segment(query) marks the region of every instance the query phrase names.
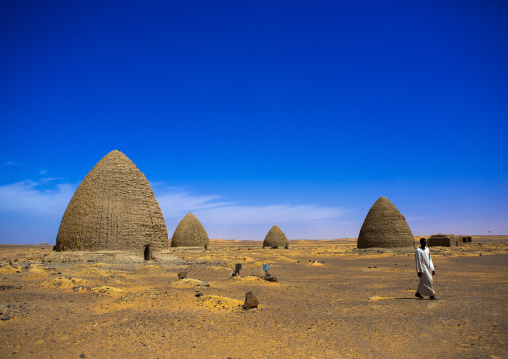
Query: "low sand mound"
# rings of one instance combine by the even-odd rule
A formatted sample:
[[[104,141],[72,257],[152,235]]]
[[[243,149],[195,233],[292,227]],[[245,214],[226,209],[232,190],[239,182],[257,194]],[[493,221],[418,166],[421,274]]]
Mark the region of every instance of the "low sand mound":
[[[236,276],[229,278],[234,281],[247,282],[264,282],[263,278],[259,277],[261,276],[251,275],[247,275],[249,276]]]
[[[133,274],[138,275],[164,275],[168,274],[164,268],[160,266],[154,265],[149,265],[147,266],[143,266],[136,269],[133,273]]]
[[[34,279],[37,278],[42,278],[50,276],[52,270],[49,269],[41,265],[31,264],[25,268],[28,272],[29,274],[25,277],[28,278]]]
[[[6,266],[0,268],[0,274],[8,274],[21,273],[22,269],[22,267],[18,266]]]
[[[115,300],[115,303],[121,305],[121,304],[132,305],[148,304],[151,306],[155,305],[164,307],[170,305],[169,296],[169,292],[168,288],[151,288],[135,293],[131,293],[125,292],[125,295]]]
[[[270,282],[266,281],[263,277],[254,275],[251,275],[247,276],[241,276],[239,277],[237,276],[229,278],[234,281],[243,282],[249,282],[253,284],[259,284],[276,285],[279,283],[275,282]]]
[[[251,275],[249,276],[237,276],[230,278],[234,280],[245,281],[262,281],[263,279],[257,276]]]
[[[219,271],[232,271],[232,269],[227,267],[209,266],[211,267],[207,267],[208,270]]]
[[[49,269],[44,266],[35,264],[30,264],[30,265],[26,267],[27,271],[32,274],[38,274],[47,272],[48,270]]]
[[[211,295],[206,295],[198,298],[198,305],[209,308],[213,309],[224,310],[240,310],[244,303],[244,301],[223,297]]]
[[[104,278],[103,277],[104,281],[110,284],[119,284],[134,281],[130,278],[126,278],[125,276],[119,275],[112,275]]]
[[[109,286],[103,286],[99,287],[95,287],[90,290],[95,294],[103,296],[115,296],[117,295],[126,293],[124,290],[117,288]]]
[[[377,296],[372,296],[374,297],[369,297],[368,300],[371,301],[385,300],[388,299],[396,299],[394,298],[387,297]]]
[[[89,283],[89,281],[78,278],[70,278],[61,277],[53,279],[47,282],[42,283],[39,285],[43,288],[52,288],[54,289],[59,288],[63,289],[72,288],[76,286],[87,286]]]
[[[185,279],[179,280],[170,284],[171,287],[176,288],[189,288],[198,286],[202,281],[201,280],[186,278]]]
[[[75,268],[76,269],[72,272],[78,276],[89,277],[105,277],[113,275],[117,273],[116,271],[111,270],[107,269],[97,268],[97,265],[92,266],[84,265],[78,265],[71,268]]]

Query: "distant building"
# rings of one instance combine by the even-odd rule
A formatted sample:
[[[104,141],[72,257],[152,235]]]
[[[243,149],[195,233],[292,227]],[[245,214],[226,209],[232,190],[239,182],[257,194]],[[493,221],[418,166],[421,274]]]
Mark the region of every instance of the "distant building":
[[[459,238],[460,238],[460,242],[465,243],[472,242],[472,238],[473,237],[469,236],[460,235]]]
[[[357,244],[357,248],[364,248],[379,247],[383,248],[404,247],[414,247],[415,241],[412,233],[404,217],[392,203],[392,202],[382,195],[372,206],[367,214],[360,231]]]
[[[177,227],[173,235],[171,242],[171,247],[208,247],[209,243],[209,239],[207,233],[202,225],[195,215],[189,212],[181,221]]]
[[[94,166],[83,180],[73,196],[63,216],[58,233],[55,250],[60,251],[86,251],[115,250],[130,251],[142,254],[147,259],[151,258],[152,252],[168,247],[168,235],[162,212],[149,183],[144,175],[128,157],[118,150],[114,150],[109,153]]]
[[[438,234],[432,235],[427,239],[427,243],[428,247],[437,246],[450,247],[455,246],[459,246],[461,242],[461,237],[451,234],[443,234]]]

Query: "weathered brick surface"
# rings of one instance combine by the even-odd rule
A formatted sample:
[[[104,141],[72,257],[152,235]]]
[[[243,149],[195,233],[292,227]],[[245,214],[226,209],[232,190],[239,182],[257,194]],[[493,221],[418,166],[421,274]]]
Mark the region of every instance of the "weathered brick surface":
[[[414,246],[414,237],[404,217],[392,203],[386,197],[381,196],[370,209],[365,219],[360,231],[357,244],[358,248],[364,248],[379,247],[383,248],[404,247],[410,247]]]
[[[206,247],[209,243],[209,239],[207,233],[202,225],[195,215],[189,212],[181,221],[177,227],[173,235],[171,242],[171,247]]]
[[[276,246],[280,248],[284,248],[288,244],[288,240],[286,236],[282,230],[276,225],[274,225],[267,234],[264,240],[263,244],[263,248],[266,247],[271,247]]]
[[[108,250],[125,250],[143,254],[145,247],[150,245],[150,252],[168,247],[168,235],[163,215],[149,183],[142,172],[137,168],[135,164],[120,151],[114,150],[101,159],[86,176],[74,194],[63,216],[57,238],[56,251],[79,250],[87,251]]]

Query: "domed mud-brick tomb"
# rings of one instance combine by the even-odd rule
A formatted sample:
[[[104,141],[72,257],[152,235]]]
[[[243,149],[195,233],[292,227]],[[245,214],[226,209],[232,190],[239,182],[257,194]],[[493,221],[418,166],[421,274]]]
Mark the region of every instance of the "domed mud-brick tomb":
[[[384,248],[407,247],[414,247],[415,240],[411,231],[404,217],[392,203],[392,202],[382,195],[374,204],[370,209],[365,219],[360,231],[357,244],[357,248],[364,248],[379,247]]]
[[[263,244],[263,248],[267,247],[271,247],[284,248],[289,246],[289,243],[287,238],[283,231],[276,225],[274,225],[267,234],[264,240]]]
[[[86,176],[74,194],[63,216],[58,233],[56,247],[56,251],[84,251],[117,250],[133,252],[143,254],[146,260],[151,258],[153,252],[168,247],[168,235],[163,215],[149,183],[144,175],[128,157],[118,150],[114,150],[101,159]]]
[[[189,212],[181,221],[177,227],[173,235],[171,242],[171,247],[204,247],[206,248],[209,244],[209,239],[207,233],[202,225],[195,215]]]

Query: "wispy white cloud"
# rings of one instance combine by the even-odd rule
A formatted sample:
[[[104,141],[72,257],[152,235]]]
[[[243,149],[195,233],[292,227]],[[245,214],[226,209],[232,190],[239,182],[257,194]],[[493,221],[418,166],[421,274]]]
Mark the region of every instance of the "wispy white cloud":
[[[274,224],[278,224],[290,238],[309,238],[313,239],[336,238],[343,236],[348,236],[356,231],[349,218],[354,211],[312,204],[293,205],[283,204],[260,206],[252,206],[224,200],[222,196],[215,194],[196,194],[186,189],[178,188],[160,188],[155,193],[164,216],[170,237],[185,214],[192,211],[203,224],[211,238],[257,239],[262,240],[268,231]],[[78,185],[66,183],[55,183],[60,178],[46,178],[37,182],[28,180],[0,186],[0,233],[0,242],[16,243],[19,239],[24,238],[33,243],[45,241],[54,244],[61,218]],[[31,239],[36,232],[37,238]],[[13,239],[7,238],[7,232]]]
[[[181,219],[189,212],[193,212],[204,226],[211,238],[226,238],[262,240],[269,229],[275,224],[279,225],[291,238],[336,238],[340,236],[340,229],[351,226],[347,218],[356,210],[322,206],[314,204],[294,205],[285,204],[258,206],[241,205],[235,202],[224,201],[220,195],[197,195],[185,190],[167,188],[156,192],[156,196],[165,218],[170,238]],[[347,228],[348,235],[355,232]]]
[[[327,220],[340,217],[349,212],[349,211],[338,208],[313,205],[277,205],[255,206],[226,205],[219,207],[199,210],[198,212],[209,221],[219,224],[235,223],[242,224],[252,224],[309,222]]]
[[[48,173],[48,170],[41,170],[40,169],[39,174],[44,175]]]
[[[181,218],[190,211],[195,211],[226,206],[231,205],[231,202],[220,201],[221,196],[217,195],[197,195],[184,191],[175,189],[174,189],[160,193],[156,193],[156,197],[163,212],[165,218]]]
[[[66,183],[58,184],[52,189],[45,189],[38,187],[44,182],[37,182],[27,180],[16,183],[0,186],[0,212],[6,213],[35,216],[49,218],[61,218],[77,186]]]
[[[4,165],[13,166],[19,166],[22,164],[13,161],[9,161],[4,163],[6,164]]]

